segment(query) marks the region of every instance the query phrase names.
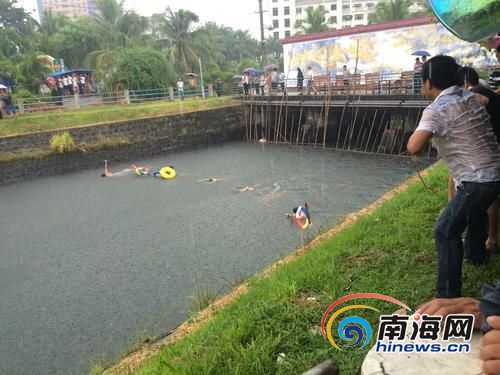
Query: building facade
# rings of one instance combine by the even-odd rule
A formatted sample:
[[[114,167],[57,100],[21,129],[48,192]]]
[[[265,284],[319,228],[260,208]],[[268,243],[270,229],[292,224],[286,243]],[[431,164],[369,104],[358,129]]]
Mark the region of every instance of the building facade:
[[[315,33],[304,35],[297,35],[286,38],[282,41],[284,52],[284,72],[295,72],[298,67],[305,71],[310,65],[316,75],[329,75],[334,78],[337,72],[341,72],[344,65],[351,71],[364,75],[368,73],[393,74],[398,74],[404,71],[413,71],[416,56],[411,54],[417,50],[425,50],[432,56],[441,54],[453,56],[460,65],[467,66],[472,66],[478,69],[484,69],[497,64],[496,58],[482,49],[478,43],[472,43],[464,41],[455,36],[433,17],[422,16],[414,18]]]
[[[376,5],[385,0],[277,0],[264,0],[265,14],[264,12],[265,37],[274,37],[281,39],[291,36],[297,33],[296,27],[306,18],[306,8],[311,7],[319,7],[326,12],[325,17],[328,22],[331,29],[342,29],[360,26],[368,24],[368,16],[375,11]],[[424,11],[423,0],[415,0],[410,8],[411,12]]]
[[[43,16],[45,11],[50,9],[53,13],[58,12],[63,13],[72,19],[75,19],[82,16],[92,17],[96,17],[96,6],[94,0],[37,0],[38,10],[41,22],[43,20]]]

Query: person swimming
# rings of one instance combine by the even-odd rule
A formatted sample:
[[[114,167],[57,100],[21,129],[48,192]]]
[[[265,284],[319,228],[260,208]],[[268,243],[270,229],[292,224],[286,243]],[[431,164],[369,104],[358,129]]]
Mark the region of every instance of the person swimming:
[[[225,181],[222,179],[216,178],[210,177],[210,178],[199,180],[199,182],[203,182],[211,184],[212,183]]]
[[[252,187],[246,186],[237,190],[241,191],[239,192],[248,192],[256,190]]]
[[[308,226],[312,224],[311,217],[309,211],[309,207],[307,203],[304,203],[304,206],[302,206],[294,207],[291,214],[290,213],[286,214],[286,217],[291,219],[292,224],[297,219],[301,219],[305,216],[307,218],[308,222]]]
[[[119,172],[116,172],[114,173],[110,171],[108,165],[108,161],[106,160],[104,160],[104,173],[101,174],[101,177],[107,177],[122,176],[127,174],[133,171],[133,168],[127,168]]]

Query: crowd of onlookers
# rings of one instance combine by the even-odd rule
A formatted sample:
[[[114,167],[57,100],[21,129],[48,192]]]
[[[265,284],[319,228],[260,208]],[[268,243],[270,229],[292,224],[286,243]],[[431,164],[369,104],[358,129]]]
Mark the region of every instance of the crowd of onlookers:
[[[312,66],[308,66],[305,74],[300,67],[296,67],[296,74],[287,76],[284,72],[279,72],[278,68],[272,68],[258,75],[251,71],[245,71],[238,86],[241,93],[247,96],[255,94],[258,95],[274,95],[287,93],[287,88],[296,84],[297,92],[302,95],[304,92],[308,95],[317,94],[316,81],[316,75],[313,70]],[[351,82],[351,75],[347,65],[344,65],[341,72],[336,76],[344,86],[348,86]]]
[[[78,74],[70,74],[47,78],[47,85],[51,91],[53,96],[58,96],[73,95],[76,93],[82,95],[92,92],[92,80],[90,75],[82,73]]]

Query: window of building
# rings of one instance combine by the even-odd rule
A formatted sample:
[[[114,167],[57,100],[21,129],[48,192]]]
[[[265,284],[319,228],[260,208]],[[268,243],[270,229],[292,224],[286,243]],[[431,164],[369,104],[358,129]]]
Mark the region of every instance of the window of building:
[[[368,8],[373,8],[374,6],[374,4],[372,3],[367,3],[366,6]]]
[[[273,8],[272,10],[273,16],[278,16],[278,8]]]
[[[288,7],[284,7],[284,15],[289,15],[290,13],[290,8]]]
[[[277,20],[273,20],[273,28],[279,28],[279,21]]]
[[[279,39],[279,32],[275,32],[274,31],[273,36],[275,39]]]
[[[277,0],[272,0],[273,3],[277,3]]]
[[[297,28],[301,27],[303,20],[302,20],[298,19],[300,20],[296,20],[295,25],[296,29]]]
[[[356,20],[364,20],[364,14],[356,14],[354,18]]]
[[[336,11],[337,9],[337,5],[335,4],[331,4],[330,10],[332,11]]]
[[[296,14],[302,14],[302,8],[296,8]]]
[[[284,22],[285,27],[290,27],[290,19],[285,19]]]
[[[289,30],[286,30],[285,33],[285,37],[289,37],[291,34]]]
[[[342,17],[342,21],[351,21],[352,19],[352,15],[345,15]]]
[[[335,16],[330,16],[332,17],[329,17],[328,21],[330,22],[328,23],[332,23],[336,24],[337,22],[337,17]]]
[[[324,11],[325,9],[323,5],[320,5],[319,7],[320,11]]]
[[[344,4],[342,7],[343,10],[349,10],[350,9],[350,5],[348,4]]]
[[[352,6],[356,9],[358,9],[362,8],[362,4],[358,3],[357,3]]]

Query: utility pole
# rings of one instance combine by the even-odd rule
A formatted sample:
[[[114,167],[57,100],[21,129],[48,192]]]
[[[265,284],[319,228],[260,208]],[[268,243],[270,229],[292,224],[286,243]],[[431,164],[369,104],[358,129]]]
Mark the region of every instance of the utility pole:
[[[258,0],[259,2],[259,10],[260,22],[261,42],[261,62],[262,66],[264,66],[265,60],[265,50],[264,31],[263,13],[262,4],[262,0]]]

